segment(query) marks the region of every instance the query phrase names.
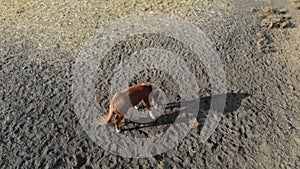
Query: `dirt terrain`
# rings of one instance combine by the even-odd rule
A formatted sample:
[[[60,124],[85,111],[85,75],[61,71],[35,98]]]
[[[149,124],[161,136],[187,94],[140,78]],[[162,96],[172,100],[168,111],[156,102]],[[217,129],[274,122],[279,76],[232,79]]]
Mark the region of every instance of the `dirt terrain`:
[[[300,162],[300,53],[300,0],[280,1],[213,1],[209,0],[163,1],[96,1],[86,2],[66,0],[62,2],[42,1],[2,1],[0,7],[0,28],[1,33],[0,50],[0,119],[1,125],[0,142],[1,168],[300,168]],[[95,84],[96,98],[100,112],[108,112],[109,100],[112,96],[110,89],[115,64],[137,51],[149,47],[168,49],[185,59],[187,65],[194,74],[199,88],[199,111],[190,131],[176,146],[165,152],[152,157],[136,158],[123,157],[107,151],[94,141],[82,125],[73,101],[74,66],[83,49],[100,27],[114,20],[138,12],[161,12],[180,17],[200,28],[213,43],[224,67],[227,88],[225,108],[221,115],[221,119],[215,131],[204,143],[199,143],[199,137],[210,109],[211,93],[212,84],[203,63],[188,47],[172,38],[160,35],[147,33],[130,37],[114,46],[96,69],[97,80]],[[130,85],[140,82],[151,82],[157,85],[165,92],[169,107],[165,109],[164,114],[150,125],[127,121],[123,127],[122,135],[139,138],[149,137],[168,130],[179,114],[178,109],[183,105],[193,105],[194,102],[179,102],[179,86],[170,74],[156,70],[144,70],[135,75],[130,81]],[[111,146],[119,146],[116,139]],[[178,63],[174,68],[182,66]]]

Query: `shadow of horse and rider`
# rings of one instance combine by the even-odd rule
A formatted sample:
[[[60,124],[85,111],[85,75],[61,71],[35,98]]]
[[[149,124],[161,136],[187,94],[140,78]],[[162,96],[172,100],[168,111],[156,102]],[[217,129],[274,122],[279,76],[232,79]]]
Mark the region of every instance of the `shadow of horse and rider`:
[[[186,101],[167,103],[169,104],[164,105],[164,110],[166,111],[168,110],[172,113],[165,113],[157,118],[156,120],[148,123],[144,123],[143,125],[139,125],[131,128],[123,129],[125,131],[129,131],[138,129],[158,126],[172,124],[175,122],[180,113],[180,109],[187,108],[185,109],[194,108],[198,108],[193,106],[199,106],[198,111],[199,109],[199,111],[197,115],[197,120],[200,126],[197,127],[202,127],[201,124],[206,118],[211,108],[211,103],[212,99],[226,99],[224,107],[224,110],[219,113],[224,113],[226,114],[234,111],[238,109],[241,105],[242,100],[250,96],[250,94],[244,93],[228,93],[226,94],[222,94],[211,96]],[[126,123],[133,123],[135,122],[126,121]]]

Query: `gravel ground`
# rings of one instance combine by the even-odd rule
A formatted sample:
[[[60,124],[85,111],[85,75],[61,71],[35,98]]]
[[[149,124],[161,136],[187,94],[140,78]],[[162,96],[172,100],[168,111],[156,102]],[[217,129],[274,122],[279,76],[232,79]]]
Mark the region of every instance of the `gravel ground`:
[[[0,140],[1,168],[176,168],[300,168],[300,119],[299,88],[300,76],[299,72],[300,20],[299,10],[300,2],[296,0],[283,3],[252,2],[248,3],[224,1],[156,1],[151,3],[146,1],[122,1],[84,2],[78,1],[48,2],[31,1],[2,1],[0,7],[0,25],[1,29],[0,54],[0,113],[1,129]],[[150,12],[148,11],[167,13],[183,18],[200,28],[211,40],[222,61],[226,75],[227,93],[225,108],[215,132],[202,144],[198,144],[199,136],[208,113],[211,87],[204,64],[182,44],[171,38],[150,34],[135,36],[117,44],[106,56],[97,71],[98,81],[95,83],[99,112],[107,112],[109,99],[113,95],[109,90],[112,73],[108,73],[117,61],[142,48],[162,46],[183,57],[191,70],[195,73],[196,81],[199,87],[200,108],[197,120],[188,134],[174,148],[156,156],[144,158],[128,158],[110,153],[94,142],[81,125],[72,100],[72,81],[75,76],[72,72],[75,62],[83,48],[100,27],[120,17],[139,12]],[[129,122],[122,126],[126,130],[121,134],[133,137],[147,137],[166,130],[174,120],[178,112],[175,106],[151,126],[145,127],[141,124]],[[170,103],[178,103],[178,87],[170,75],[160,71],[146,70],[136,75],[131,84],[147,81],[156,84],[165,91],[167,99]]]

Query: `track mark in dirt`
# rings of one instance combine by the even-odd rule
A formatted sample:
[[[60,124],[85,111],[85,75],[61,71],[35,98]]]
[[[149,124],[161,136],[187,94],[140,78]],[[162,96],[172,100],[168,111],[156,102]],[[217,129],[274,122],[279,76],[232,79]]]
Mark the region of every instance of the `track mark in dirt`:
[[[263,27],[270,28],[268,29],[279,28],[283,29],[286,28],[293,28],[295,25],[291,22],[292,17],[286,13],[288,13],[288,10],[284,8],[280,8],[280,9],[268,7],[265,7],[261,9],[262,13],[258,16],[261,21],[260,25]]]
[[[262,7],[264,8],[258,9],[260,10],[255,9],[251,9],[252,12],[257,12],[257,18],[259,22],[259,24],[262,28],[261,31],[256,34],[257,38],[256,48],[257,48],[259,52],[263,53],[267,53],[274,52],[276,51],[275,46],[276,45],[272,44],[273,40],[272,35],[269,30],[274,29],[281,29],[294,28],[296,25],[292,21],[292,17],[288,14],[288,10],[284,8],[283,8]]]

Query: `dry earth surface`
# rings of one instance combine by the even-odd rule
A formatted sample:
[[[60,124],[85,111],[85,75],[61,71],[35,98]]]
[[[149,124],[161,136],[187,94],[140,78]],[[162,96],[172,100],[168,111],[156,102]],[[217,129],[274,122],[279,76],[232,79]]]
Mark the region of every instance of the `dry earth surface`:
[[[1,33],[0,50],[0,119],[1,125],[0,142],[1,168],[176,168],[300,168],[300,105],[299,101],[300,67],[300,29],[300,0],[275,2],[271,1],[253,1],[249,2],[200,0],[170,1],[89,1],[72,1],[68,0],[60,2],[48,1],[9,1],[2,0],[0,4],[0,28]],[[108,152],[95,143],[83,129],[76,114],[72,100],[72,92],[73,66],[84,46],[98,28],[120,17],[135,13],[148,11],[168,13],[185,19],[200,28],[211,40],[222,61],[226,75],[227,97],[225,108],[217,128],[204,144],[198,143],[200,133],[208,112],[211,86],[205,67],[198,57],[182,44],[171,38],[152,34],[147,34],[131,37],[117,44],[108,54],[98,70],[98,80],[95,84],[99,106],[99,112],[107,112],[109,99],[112,95],[109,90],[112,73],[109,73],[117,61],[142,48],[151,47],[162,47],[170,50],[186,59],[187,64],[194,73],[200,90],[200,111],[188,135],[175,147],[164,153],[149,158],[127,158]],[[165,110],[166,116],[161,117],[150,126],[130,122],[122,126],[124,130],[122,134],[132,137],[148,137],[166,130],[175,119],[179,112],[176,108]],[[156,84],[165,91],[169,103],[178,101],[178,85],[168,74],[155,70],[146,70],[137,74],[129,83],[133,83],[148,81]]]

